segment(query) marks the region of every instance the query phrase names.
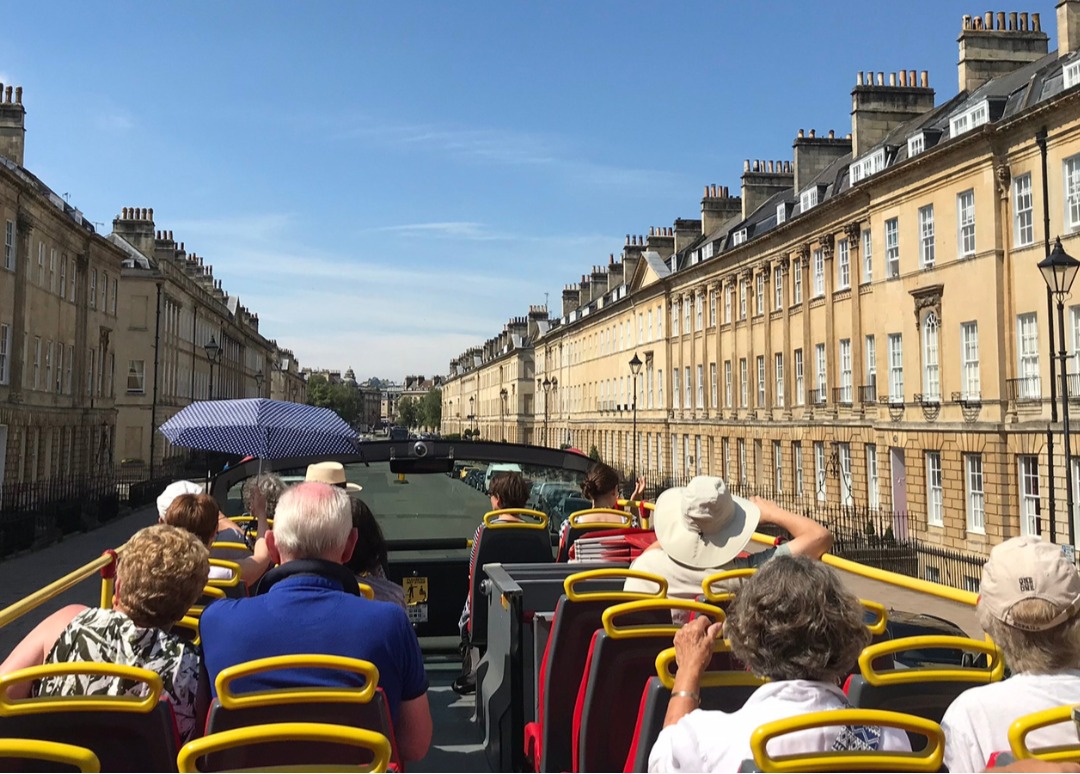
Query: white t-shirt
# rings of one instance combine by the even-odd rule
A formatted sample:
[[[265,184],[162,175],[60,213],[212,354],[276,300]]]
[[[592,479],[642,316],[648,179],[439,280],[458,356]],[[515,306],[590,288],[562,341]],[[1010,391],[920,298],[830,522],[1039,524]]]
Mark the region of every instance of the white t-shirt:
[[[753,759],[749,741],[754,730],[766,723],[811,712],[844,708],[848,706],[842,690],[838,686],[815,681],[794,680],[767,683],[756,690],[741,709],[733,713],[697,709],[661,731],[649,757],[649,772],[737,772],[743,761]],[[776,739],[767,746],[771,755],[781,755],[829,751],[841,731],[841,727],[824,727],[786,735]],[[886,727],[882,729],[880,749],[896,751],[911,751],[906,732]]]
[[[759,566],[772,557],[790,554],[790,549],[786,543],[774,549],[770,548],[741,559],[736,559],[723,566],[709,569],[693,569],[675,562],[661,549],[655,548],[645,551],[631,564],[630,569],[662,576],[668,580],[668,597],[692,600],[703,594],[703,583],[706,578],[720,571]],[[624,582],[624,591],[649,594],[655,592],[655,585],[641,579],[629,578]]]
[[[1002,681],[969,689],[956,698],[946,712],[941,723],[946,739],[944,762],[950,771],[983,771],[991,753],[1010,750],[1008,731],[1013,721],[1027,714],[1063,705],[1080,703],[1080,670],[1068,670],[1057,674],[1019,674]],[[1028,746],[1033,749],[1045,746],[1077,744],[1078,738],[1074,724],[1070,721],[1033,732],[1028,738]]]

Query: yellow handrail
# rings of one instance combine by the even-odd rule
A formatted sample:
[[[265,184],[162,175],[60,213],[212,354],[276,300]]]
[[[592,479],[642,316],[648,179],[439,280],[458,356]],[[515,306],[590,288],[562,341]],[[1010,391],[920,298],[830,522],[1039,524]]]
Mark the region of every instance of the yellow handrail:
[[[880,569],[867,566],[826,553],[822,558],[823,562],[836,569],[854,574],[872,580],[926,594],[950,601],[974,607],[978,599],[978,594],[962,590]],[[752,537],[754,542],[770,546],[775,545],[775,537],[755,533]]]
[[[23,615],[52,600],[89,578],[114,562],[115,558],[112,553],[106,553],[81,567],[12,604],[0,611],[0,628]],[[111,607],[111,592],[109,604],[102,606]],[[117,553],[121,552],[122,548],[117,549]],[[111,589],[111,578],[109,582]]]

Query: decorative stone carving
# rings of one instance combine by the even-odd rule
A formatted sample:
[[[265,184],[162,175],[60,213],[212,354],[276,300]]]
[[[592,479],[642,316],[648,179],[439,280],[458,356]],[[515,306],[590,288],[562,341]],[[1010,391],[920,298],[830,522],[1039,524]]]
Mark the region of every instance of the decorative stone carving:
[[[835,237],[831,234],[827,234],[819,240],[820,247],[822,251],[824,261],[828,262],[832,260],[834,251]]]
[[[995,159],[995,176],[999,197],[1006,200],[1009,199],[1011,183],[1011,171],[1007,163],[1002,159]]]
[[[858,250],[858,240],[861,234],[861,224],[857,222],[853,222],[845,225],[844,232],[849,242],[849,250]]]
[[[941,301],[943,290],[943,284],[938,284],[910,291],[915,303],[916,329],[920,330],[926,315],[932,312],[936,314],[939,324],[941,320]]]

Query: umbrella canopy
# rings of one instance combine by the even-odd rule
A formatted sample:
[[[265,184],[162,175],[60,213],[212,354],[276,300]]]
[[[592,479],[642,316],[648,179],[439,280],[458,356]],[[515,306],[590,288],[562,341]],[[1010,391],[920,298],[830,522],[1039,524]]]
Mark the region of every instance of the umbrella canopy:
[[[266,459],[325,454],[339,454],[356,452],[356,432],[331,409],[268,399],[259,398],[194,402],[160,426],[161,433],[174,445],[203,450],[253,456]]]

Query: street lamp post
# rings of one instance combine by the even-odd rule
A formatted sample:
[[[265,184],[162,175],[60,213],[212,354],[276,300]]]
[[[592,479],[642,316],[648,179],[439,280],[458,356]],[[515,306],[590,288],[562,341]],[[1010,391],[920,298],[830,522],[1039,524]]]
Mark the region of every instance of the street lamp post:
[[[1063,424],[1068,534],[1070,545],[1075,546],[1074,501],[1072,474],[1070,435],[1069,390],[1067,368],[1067,357],[1064,316],[1064,300],[1069,294],[1072,285],[1080,268],[1080,262],[1064,251],[1058,237],[1052,251],[1038,266],[1049,289],[1057,303],[1059,350],[1057,357],[1060,362],[1062,411]]]
[[[633,420],[632,429],[633,465],[632,473],[635,479],[638,475],[637,462],[638,444],[636,428],[637,402],[637,380],[643,364],[636,352],[629,362],[630,369],[633,377],[633,389],[632,404]]]
[[[216,341],[212,334],[209,341],[203,346],[206,353],[210,366],[208,383],[208,400],[213,400],[213,373],[214,365],[221,362],[223,354],[223,349]]]
[[[549,401],[551,392],[557,388],[557,379],[553,377],[549,379],[546,376],[541,383],[544,394],[544,433],[543,442],[544,446],[548,446],[549,407]]]
[[[262,388],[265,378],[261,371],[255,373],[254,378],[257,394],[259,398],[263,397]]]
[[[502,439],[505,443],[507,440],[506,425],[507,401],[508,397],[508,390],[504,387],[501,388],[499,393],[501,400],[502,417],[501,418],[501,426]]]
[[[470,396],[469,400],[470,408],[470,413],[467,419],[471,420],[471,424],[475,427],[476,420],[475,411],[475,396]],[[475,437],[475,433],[471,432],[469,434]],[[470,432],[472,429],[470,427]]]
[[[1049,518],[1050,542],[1056,542],[1056,495],[1054,461],[1054,447],[1052,425],[1058,421],[1058,411],[1056,393],[1055,357],[1053,353],[1054,328],[1053,323],[1053,292],[1048,284],[1046,293],[1047,321],[1050,333],[1048,347],[1050,355],[1050,387],[1051,421],[1047,428],[1047,471]],[[1035,140],[1040,152],[1041,160],[1044,238],[1044,261],[1049,261],[1051,256],[1049,203],[1047,131],[1044,127],[1035,133]],[[1036,518],[1035,526],[1037,535],[1041,534],[1041,520]],[[1071,473],[1066,469],[1066,481]]]

